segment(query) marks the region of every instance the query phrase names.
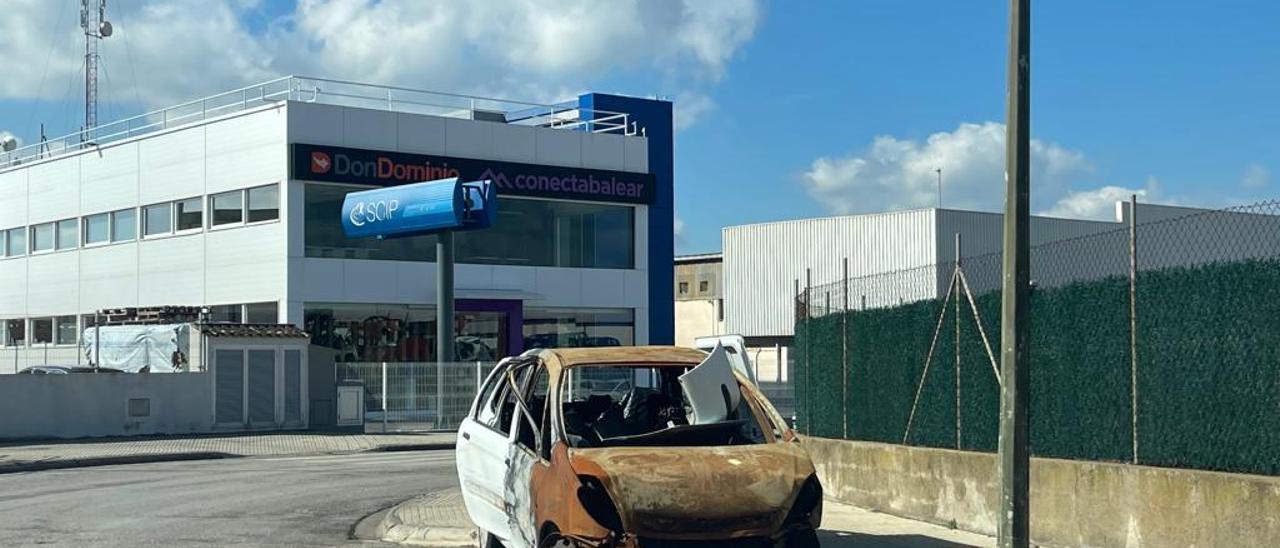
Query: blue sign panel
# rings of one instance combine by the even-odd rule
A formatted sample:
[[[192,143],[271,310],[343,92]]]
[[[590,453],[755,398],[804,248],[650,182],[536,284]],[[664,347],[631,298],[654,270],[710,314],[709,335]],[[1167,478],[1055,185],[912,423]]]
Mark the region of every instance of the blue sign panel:
[[[366,237],[392,238],[434,233],[446,230],[469,230],[489,227],[496,216],[496,202],[490,181],[461,182],[455,178],[347,193],[342,210],[342,221],[345,234],[351,238]]]

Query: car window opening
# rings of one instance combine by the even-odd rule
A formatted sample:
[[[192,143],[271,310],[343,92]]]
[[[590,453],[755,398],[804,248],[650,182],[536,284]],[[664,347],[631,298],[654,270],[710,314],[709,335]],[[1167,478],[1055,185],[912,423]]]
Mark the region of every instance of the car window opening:
[[[568,370],[561,388],[561,398],[566,440],[572,448],[635,446],[713,446],[759,444],[767,441],[747,398],[742,398],[735,409],[722,420],[706,424],[690,424],[692,409],[678,379],[693,366],[622,366],[581,367]]]

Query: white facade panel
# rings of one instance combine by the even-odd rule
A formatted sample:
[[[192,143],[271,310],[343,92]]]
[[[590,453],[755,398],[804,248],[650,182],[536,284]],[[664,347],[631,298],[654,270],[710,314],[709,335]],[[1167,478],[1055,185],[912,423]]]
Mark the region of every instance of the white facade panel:
[[[136,306],[138,299],[138,256],[136,243],[123,243],[80,250],[80,264],[79,305],[82,312],[86,313],[105,308]],[[38,309],[38,303],[33,303],[31,314],[40,314],[45,313]]]
[[[727,331],[753,337],[792,336],[794,324],[794,291],[795,279],[803,287],[807,267],[814,285],[841,279],[842,273],[842,258],[849,258],[850,277],[935,263],[934,210],[916,210],[880,214],[822,218],[729,227],[723,230],[725,310]]]
[[[283,181],[287,174],[286,151],[286,115],[282,105],[239,116],[228,118],[206,126],[206,192],[212,193]]]
[[[635,136],[624,139],[624,170],[635,172],[648,172],[648,143],[647,138]]]
[[[287,135],[290,142],[299,142],[311,144],[337,146],[344,146],[344,118],[342,114],[343,107],[337,106],[293,101],[287,105]]]
[[[80,181],[79,195],[80,211],[85,214],[109,211],[138,205],[138,141],[103,147],[72,157],[53,161],[42,165],[64,165],[63,169],[71,170],[75,168],[70,164],[79,163]],[[38,199],[32,196],[33,203]]]
[[[358,148],[381,150],[394,150],[398,143],[398,135],[396,129],[398,115],[389,111],[352,108],[342,109],[343,125],[343,146]]]
[[[493,143],[493,128],[496,123],[461,119],[451,119],[446,119],[446,152],[448,156],[454,156],[466,158],[481,158],[490,157]]]
[[[28,171],[27,190],[27,203],[38,205],[28,210],[28,224],[33,224],[76,217],[80,212],[80,167],[78,161],[52,162],[35,165]],[[116,155],[112,157],[123,159]]]
[[[0,259],[0,319],[24,317],[27,309],[27,288],[28,284],[27,267],[27,261],[22,259],[14,259],[6,260]]]
[[[397,116],[397,133],[398,137],[396,150],[403,152],[436,155],[446,155],[446,119],[438,117],[401,113]],[[302,140],[298,137],[291,135],[294,140]]]
[[[20,226],[24,226],[28,224],[27,206],[28,202],[28,170],[16,170],[0,174],[0,230]]]
[[[540,130],[534,127],[502,124],[493,124],[493,158],[498,160],[527,163],[535,163],[537,158],[536,149],[536,133]]]
[[[537,163],[541,164],[574,167],[582,167],[582,132],[572,131],[556,131],[539,131],[536,136],[537,158]]]
[[[285,294],[286,260],[284,225],[278,222],[270,222],[261,225],[210,231],[206,233],[204,281],[206,302],[211,304],[274,301],[280,300]]]
[[[27,294],[29,303],[40,303],[39,311],[28,309],[27,313],[37,313],[43,315],[53,315],[74,314],[78,312],[78,255],[73,252],[57,252],[31,256],[28,260],[28,275]]]
[[[205,260],[205,238],[201,235],[146,239],[138,244],[138,269],[139,287],[138,306],[190,305],[199,306],[206,303],[204,292]]]
[[[139,201],[144,204],[199,196],[205,194],[205,164],[204,160],[205,126],[195,126],[145,139],[139,142]]]
[[[622,135],[603,133],[585,133],[582,137],[582,159],[583,167],[590,168],[622,171],[626,168],[624,144],[629,138]]]

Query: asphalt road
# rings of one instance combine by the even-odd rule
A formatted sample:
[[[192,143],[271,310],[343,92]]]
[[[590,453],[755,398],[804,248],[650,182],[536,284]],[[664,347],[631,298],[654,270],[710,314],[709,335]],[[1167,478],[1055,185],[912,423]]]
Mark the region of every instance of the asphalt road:
[[[234,459],[111,466],[0,475],[0,546],[334,546],[376,544],[347,540],[352,527],[360,518],[413,496],[457,486],[453,451],[438,451]]]

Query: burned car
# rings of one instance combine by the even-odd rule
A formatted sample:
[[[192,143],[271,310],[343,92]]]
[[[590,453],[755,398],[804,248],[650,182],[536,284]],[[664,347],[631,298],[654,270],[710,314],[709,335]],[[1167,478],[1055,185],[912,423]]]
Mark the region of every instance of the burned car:
[[[709,352],[677,347],[618,347],[533,350],[501,362],[484,383],[459,431],[456,459],[464,503],[485,548],[708,546],[816,547],[816,531],[822,516],[822,491],[813,464],[792,430],[722,346]]]

